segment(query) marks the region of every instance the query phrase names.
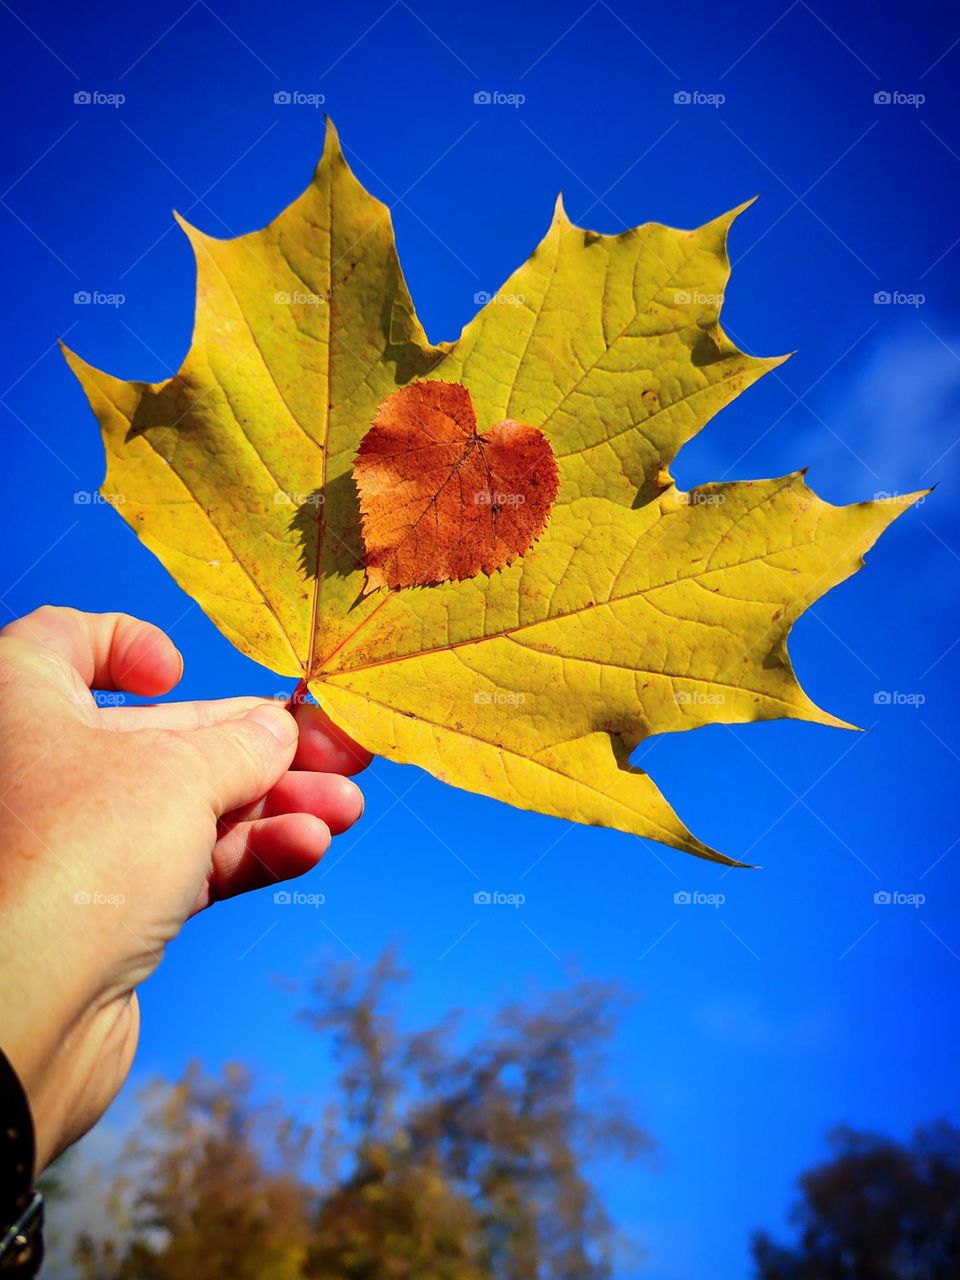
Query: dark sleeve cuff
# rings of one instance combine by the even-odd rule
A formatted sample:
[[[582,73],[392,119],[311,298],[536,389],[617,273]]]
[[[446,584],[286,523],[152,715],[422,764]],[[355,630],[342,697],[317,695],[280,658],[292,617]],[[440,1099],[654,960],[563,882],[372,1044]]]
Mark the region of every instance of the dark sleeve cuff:
[[[32,1187],[35,1158],[35,1134],[28,1100],[17,1073],[0,1050],[0,1276],[31,1277],[37,1275],[42,1261],[43,1199]]]

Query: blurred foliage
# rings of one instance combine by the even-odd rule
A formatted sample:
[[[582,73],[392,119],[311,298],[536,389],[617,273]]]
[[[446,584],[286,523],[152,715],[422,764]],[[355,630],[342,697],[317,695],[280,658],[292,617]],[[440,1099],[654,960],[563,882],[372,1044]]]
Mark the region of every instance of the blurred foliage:
[[[614,1027],[618,997],[613,989],[584,984],[534,1005],[512,1004],[502,1010],[480,1041],[457,1048],[457,1017],[427,1031],[403,1031],[393,1011],[404,977],[389,954],[368,971],[342,966],[315,985],[305,1019],[334,1052],[338,1089],[317,1117],[294,1119],[277,1106],[256,1102],[250,1073],[237,1066],[212,1079],[193,1066],[175,1086],[154,1086],[145,1101],[145,1121],[112,1174],[106,1214],[114,1225],[107,1238],[79,1237],[73,1254],[84,1280],[537,1280],[605,1280],[619,1243],[588,1175],[591,1160],[613,1154],[632,1159],[652,1145],[622,1105],[604,1092],[601,1048]]]
[[[800,1177],[801,1198],[790,1213],[799,1238],[794,1246],[778,1246],[763,1232],[754,1237],[753,1250],[756,1280],[957,1280],[960,1275],[960,1130],[944,1121],[928,1128],[918,1129],[908,1144],[842,1127],[830,1134],[831,1159]]]

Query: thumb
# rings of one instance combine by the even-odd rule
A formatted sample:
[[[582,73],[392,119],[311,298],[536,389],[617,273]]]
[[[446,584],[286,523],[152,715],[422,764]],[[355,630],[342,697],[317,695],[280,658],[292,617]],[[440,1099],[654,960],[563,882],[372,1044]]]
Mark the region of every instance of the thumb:
[[[211,804],[218,816],[261,798],[287,771],[294,757],[298,736],[298,726],[293,716],[277,702],[263,702],[240,717],[192,730],[186,736],[193,745],[200,748],[207,766],[203,782]]]

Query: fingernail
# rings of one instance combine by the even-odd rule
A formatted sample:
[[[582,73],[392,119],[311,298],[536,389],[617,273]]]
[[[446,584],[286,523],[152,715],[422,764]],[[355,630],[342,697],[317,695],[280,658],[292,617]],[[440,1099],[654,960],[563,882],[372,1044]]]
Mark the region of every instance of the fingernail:
[[[244,718],[253,721],[266,729],[284,746],[288,746],[298,738],[298,728],[294,717],[278,704],[262,704],[250,710]]]
[[[358,811],[355,821],[359,821],[363,815],[365,807],[365,797],[361,788],[351,781],[347,779],[345,779],[351,791],[355,797],[358,803]]]

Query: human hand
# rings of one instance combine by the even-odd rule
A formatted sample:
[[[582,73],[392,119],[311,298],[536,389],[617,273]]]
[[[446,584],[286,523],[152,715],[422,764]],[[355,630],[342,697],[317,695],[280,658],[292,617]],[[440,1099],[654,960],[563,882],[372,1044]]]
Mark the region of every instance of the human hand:
[[[100,1118],[127,1076],[136,1046],[139,1018],[135,989],[158,966],[165,947],[192,914],[220,899],[304,873],[319,862],[332,836],[350,827],[363,812],[362,792],[345,777],[365,767],[371,756],[335,727],[318,707],[304,704],[291,714],[277,702],[255,698],[131,707],[98,707],[89,689],[114,689],[149,697],[166,693],[181,679],[182,658],[170,640],[157,627],[121,614],[94,615],[47,606],[0,630],[0,1045],[20,1076],[34,1112],[38,1171]]]

